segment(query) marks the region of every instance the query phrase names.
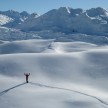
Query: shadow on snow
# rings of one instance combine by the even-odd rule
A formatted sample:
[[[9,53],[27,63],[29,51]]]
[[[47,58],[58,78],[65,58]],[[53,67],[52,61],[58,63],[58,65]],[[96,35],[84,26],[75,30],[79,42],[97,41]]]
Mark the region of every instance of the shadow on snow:
[[[70,89],[58,87],[51,86],[38,83],[29,82],[29,84],[37,86],[49,88],[53,89],[57,89],[62,90],[69,91],[81,94],[95,99],[102,103],[103,104],[108,106],[108,103],[107,103],[95,96],[91,95],[81,92]],[[5,90],[1,92],[0,91],[0,96],[4,95],[5,94],[11,90],[26,84],[28,83],[25,82],[20,84]]]
[[[94,96],[81,92],[70,89],[58,87],[50,86],[38,83],[29,82],[30,84],[42,87],[48,87],[46,88],[56,89],[68,91],[74,92],[80,94],[93,98],[97,100],[103,104],[108,106],[108,103],[107,103],[95,96]]]
[[[13,89],[14,89],[27,83],[22,83],[20,84],[15,86],[5,90],[1,92],[0,91],[0,96],[1,96]]]

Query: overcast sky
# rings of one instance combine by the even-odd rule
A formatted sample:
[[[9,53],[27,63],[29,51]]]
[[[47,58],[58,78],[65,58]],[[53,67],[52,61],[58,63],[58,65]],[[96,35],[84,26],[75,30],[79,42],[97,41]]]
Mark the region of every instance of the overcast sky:
[[[98,6],[108,9],[108,0],[0,0],[0,10],[4,10],[2,11],[9,10],[15,10],[20,12],[25,10],[26,11],[30,12],[28,13],[36,12],[40,14],[42,14],[52,9],[56,9],[57,8],[67,6],[65,7],[79,8],[88,9],[94,7],[100,7]]]

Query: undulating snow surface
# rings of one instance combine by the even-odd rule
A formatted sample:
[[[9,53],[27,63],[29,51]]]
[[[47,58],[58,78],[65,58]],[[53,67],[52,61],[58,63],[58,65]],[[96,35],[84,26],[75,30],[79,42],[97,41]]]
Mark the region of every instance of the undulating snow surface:
[[[0,108],[108,108],[108,88],[107,84],[108,80],[108,71],[107,73],[108,67],[108,46],[101,46],[93,44],[82,42],[54,42],[54,40],[24,40],[20,41],[15,41],[11,42],[7,41],[0,41],[0,84]],[[29,83],[25,83],[25,78],[24,73],[31,73]]]

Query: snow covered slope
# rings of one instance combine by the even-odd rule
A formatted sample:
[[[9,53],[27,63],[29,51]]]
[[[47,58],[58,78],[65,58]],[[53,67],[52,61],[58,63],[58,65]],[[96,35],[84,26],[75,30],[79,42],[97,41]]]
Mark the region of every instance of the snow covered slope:
[[[15,53],[40,53],[47,50],[54,40],[39,40],[41,41],[37,40],[23,40],[21,41],[16,41],[10,42],[6,41],[2,44],[0,46],[0,54],[7,54],[12,53],[10,54]]]
[[[29,33],[23,32],[17,29],[9,28],[1,26],[0,27],[0,40],[8,41],[19,40],[33,39],[33,38],[38,39],[41,37],[36,34]]]
[[[1,40],[0,49],[0,54],[5,54],[20,53],[65,53],[69,52],[67,53],[76,52],[85,51],[93,49],[97,49],[101,48],[97,45],[83,42],[54,42],[54,40],[44,40],[40,39],[40,40],[35,39],[31,39],[29,40],[14,41],[10,42],[8,41],[4,41],[2,42]],[[100,47],[103,48],[105,47]]]
[[[13,21],[13,19],[5,15],[0,14],[0,25],[3,25]]]
[[[5,41],[1,42],[0,46],[4,51],[0,56],[0,93],[0,106],[3,108],[30,108],[30,107],[34,108],[38,107],[39,108],[96,108],[108,108],[108,87],[106,86],[108,81],[108,74],[107,70],[108,58],[108,46],[102,46],[81,42],[55,42],[52,40],[28,40],[26,41],[5,42]],[[23,74],[27,72],[31,73],[29,81],[31,81],[27,84],[25,84],[25,79]],[[45,49],[40,51],[39,49]],[[11,50],[5,50],[5,49],[9,49]],[[34,51],[36,53],[31,53]],[[19,46],[18,47],[13,46]]]
[[[108,108],[108,88],[107,84],[108,80],[108,65],[108,40],[107,36],[108,30],[107,31],[108,25],[108,11],[102,8],[95,8],[84,11],[81,9],[76,9],[61,7],[62,8],[52,10],[40,16],[34,13],[35,14],[30,15],[26,12],[20,13],[12,10],[4,12],[0,12],[0,23],[2,26],[0,26],[0,89],[0,108]],[[24,73],[31,73],[29,83],[25,83],[25,78]],[[7,27],[14,27],[18,26],[21,30]],[[105,36],[94,36],[98,34],[99,35],[107,35]],[[46,40],[39,39],[39,38],[48,39]],[[85,35],[87,34],[93,34],[91,35]],[[12,41],[16,39],[18,41]],[[84,42],[78,42],[82,40]],[[8,26],[4,28],[3,26]],[[32,39],[37,38],[34,40]]]

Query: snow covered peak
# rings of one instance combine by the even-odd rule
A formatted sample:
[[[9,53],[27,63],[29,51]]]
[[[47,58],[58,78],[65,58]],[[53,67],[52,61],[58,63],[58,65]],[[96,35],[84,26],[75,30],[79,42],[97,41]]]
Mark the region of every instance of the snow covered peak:
[[[0,25],[3,25],[13,21],[13,19],[5,15],[0,14]]]
[[[64,11],[69,11],[69,7],[60,7],[60,8],[56,10],[61,11],[63,12]]]
[[[84,12],[83,9],[79,8],[75,9],[71,9],[71,13],[76,14],[82,14]]]
[[[8,10],[7,12],[14,13],[19,13],[17,11],[10,9],[12,10]]]
[[[71,13],[70,9],[72,8],[66,7],[60,7],[58,10],[58,11],[63,13],[63,12],[71,14],[69,13]]]
[[[28,17],[30,14],[28,12],[24,11],[20,13],[21,16]]]
[[[68,13],[71,13],[70,8],[68,7],[66,7]]]
[[[92,8],[86,11],[87,13],[90,17],[94,17],[102,15],[108,15],[108,11],[103,8],[99,7],[95,8]]]
[[[37,18],[39,15],[37,13],[33,13],[29,16],[33,18]]]
[[[78,9],[74,9],[70,7],[61,7],[56,11],[60,11],[62,13],[67,13],[72,15],[81,14],[83,13],[83,9],[77,8]]]
[[[93,8],[89,10],[85,11],[79,8],[77,9],[70,8],[65,7],[61,7],[58,9],[54,9],[42,15],[37,18],[31,17],[28,19],[23,23],[18,26],[18,28],[23,30],[26,31],[34,31],[49,30],[57,32],[72,33],[74,32],[92,35],[96,34],[97,35],[102,34],[103,36],[103,33],[107,33],[107,24],[108,18],[105,16],[103,19],[102,16],[106,15],[106,10],[102,8]],[[86,26],[87,25],[89,26]]]
[[[12,27],[12,28],[16,27],[18,24],[20,24],[21,22],[24,22],[31,15],[25,11],[21,12],[20,14],[19,12],[13,10],[8,10],[8,11],[0,11],[0,13],[2,16],[7,16],[7,17],[10,17],[7,19],[9,21],[6,21],[6,23],[2,23],[2,25],[7,27]],[[4,18],[1,19],[2,21],[4,21]],[[10,21],[10,19],[13,19]],[[11,18],[9,19],[9,18]],[[6,18],[5,18],[6,19]]]
[[[19,16],[19,12],[13,10],[9,10],[7,11],[0,11],[1,14],[6,15],[12,18],[18,17]]]
[[[34,13],[30,14],[25,11],[24,11],[20,13],[16,11],[12,10],[7,11],[3,12],[0,12],[1,15],[4,15],[10,18],[7,18],[7,23],[2,22],[1,24],[4,26],[12,28],[17,28],[23,31],[28,31],[26,32],[33,31],[39,31],[37,32],[43,31],[47,31],[60,32],[68,34],[77,33],[81,33],[91,35],[104,35],[108,34],[108,29],[107,31],[108,25],[108,11],[100,7],[94,8],[87,10],[83,11],[85,10],[78,8],[79,9],[74,9],[69,7],[61,7],[57,9],[53,9],[44,14],[40,16],[36,13]],[[1,20],[4,21],[4,19]]]

